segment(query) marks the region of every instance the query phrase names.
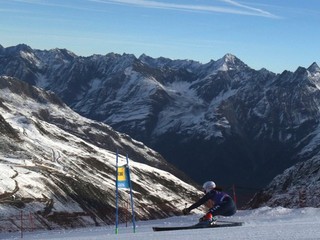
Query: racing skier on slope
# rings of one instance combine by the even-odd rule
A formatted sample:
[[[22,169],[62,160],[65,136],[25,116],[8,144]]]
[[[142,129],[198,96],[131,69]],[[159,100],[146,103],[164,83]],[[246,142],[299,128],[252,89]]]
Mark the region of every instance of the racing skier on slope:
[[[210,225],[215,223],[217,219],[214,217],[219,215],[224,216],[233,216],[236,212],[236,206],[232,198],[226,193],[217,188],[215,183],[212,181],[208,181],[203,184],[203,190],[205,194],[203,197],[189,207],[184,209],[182,213],[186,215],[190,213],[190,211],[204,204],[209,208],[208,213],[199,219],[199,224]]]

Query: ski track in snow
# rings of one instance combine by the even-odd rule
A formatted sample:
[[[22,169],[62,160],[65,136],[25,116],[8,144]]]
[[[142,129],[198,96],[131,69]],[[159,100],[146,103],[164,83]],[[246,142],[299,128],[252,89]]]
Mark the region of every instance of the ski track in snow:
[[[114,240],[119,239],[142,240],[183,240],[206,239],[217,239],[222,240],[226,239],[249,240],[257,239],[262,240],[280,239],[283,240],[313,240],[320,239],[320,209],[313,208],[290,209],[279,207],[275,208],[264,207],[254,210],[240,210],[234,216],[227,218],[222,218],[222,220],[235,221],[243,221],[244,225],[240,227],[218,228],[210,229],[185,230],[161,232],[152,232],[152,226],[181,226],[194,224],[200,216],[195,214],[195,215],[175,217],[160,220],[144,221],[137,221],[136,233],[133,233],[132,225],[129,223],[127,228],[124,224],[119,226],[119,234],[115,235],[115,226],[108,226],[100,227],[62,230],[38,231],[28,233],[24,233],[23,239],[37,240],[42,239],[79,240],[98,240],[107,239]],[[0,239],[21,239],[20,232],[14,233],[0,233]]]

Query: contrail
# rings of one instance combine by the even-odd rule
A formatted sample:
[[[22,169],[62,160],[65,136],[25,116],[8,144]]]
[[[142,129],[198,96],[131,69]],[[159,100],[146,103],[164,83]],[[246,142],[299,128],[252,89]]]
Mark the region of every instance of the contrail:
[[[131,5],[149,8],[154,8],[174,10],[192,11],[205,12],[215,12],[232,14],[256,16],[272,18],[278,18],[269,12],[256,8],[241,4],[232,0],[219,0],[222,2],[229,4],[234,7],[225,7],[209,5],[192,5],[182,4],[168,3],[156,1],[136,0],[89,0],[89,1],[102,3],[113,4],[127,5]]]
[[[250,10],[255,11],[262,14],[263,15],[273,17],[274,17],[276,16],[266,11],[256,8],[250,7],[246,5],[241,4],[232,0],[220,0],[220,1],[231,4],[231,5],[239,7]]]

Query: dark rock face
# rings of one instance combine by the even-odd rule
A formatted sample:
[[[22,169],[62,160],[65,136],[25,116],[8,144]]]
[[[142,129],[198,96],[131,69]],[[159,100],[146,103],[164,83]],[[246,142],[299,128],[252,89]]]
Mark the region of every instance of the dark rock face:
[[[274,178],[272,182],[265,188],[254,196],[252,200],[248,203],[248,207],[253,208],[264,206],[271,206],[269,207],[281,206],[290,208],[303,207],[320,207],[320,158],[318,153],[318,155],[309,160],[299,163],[287,169],[281,174]]]

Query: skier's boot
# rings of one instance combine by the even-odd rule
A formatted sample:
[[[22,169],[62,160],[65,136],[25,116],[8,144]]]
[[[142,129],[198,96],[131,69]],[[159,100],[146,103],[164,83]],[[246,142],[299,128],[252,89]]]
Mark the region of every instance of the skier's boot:
[[[214,225],[216,223],[217,219],[213,217],[211,213],[208,213],[199,219],[199,223],[196,225],[201,226],[207,227],[206,226]]]

